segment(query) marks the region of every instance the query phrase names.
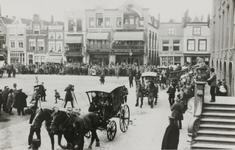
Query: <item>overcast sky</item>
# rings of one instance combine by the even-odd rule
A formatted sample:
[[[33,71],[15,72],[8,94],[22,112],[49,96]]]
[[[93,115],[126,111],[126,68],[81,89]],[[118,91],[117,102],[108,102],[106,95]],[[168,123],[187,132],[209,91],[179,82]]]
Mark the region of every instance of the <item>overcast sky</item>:
[[[82,11],[86,9],[91,9],[95,8],[95,5],[104,5],[104,8],[118,8],[128,0],[0,0],[1,10],[2,17],[7,15],[10,17],[14,16],[19,17],[25,18],[32,19],[33,14],[38,13],[41,17],[41,19],[50,21],[51,15],[55,16],[54,17],[54,21],[64,21],[64,12],[74,9],[77,9]],[[184,13],[188,8],[189,14],[191,18],[199,17],[199,20],[203,15],[204,21],[207,21],[208,14],[211,14],[212,6],[212,0],[133,0],[138,4],[144,8],[149,8],[149,13],[157,19],[159,13],[161,17],[161,22],[166,22],[170,20],[170,19],[174,19],[175,21],[180,22],[182,18]]]

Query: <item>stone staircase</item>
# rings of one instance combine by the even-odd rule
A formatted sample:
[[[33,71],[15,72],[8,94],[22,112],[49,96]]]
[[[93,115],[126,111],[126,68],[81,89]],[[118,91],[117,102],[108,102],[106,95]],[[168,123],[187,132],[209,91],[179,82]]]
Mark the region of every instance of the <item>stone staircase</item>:
[[[235,102],[234,104],[235,98],[232,103],[226,103],[222,101],[217,102],[213,103],[206,102],[204,103],[204,107],[201,118],[201,122],[199,128],[199,130],[197,136],[194,140],[195,140],[195,142],[191,147],[191,149],[235,149]]]

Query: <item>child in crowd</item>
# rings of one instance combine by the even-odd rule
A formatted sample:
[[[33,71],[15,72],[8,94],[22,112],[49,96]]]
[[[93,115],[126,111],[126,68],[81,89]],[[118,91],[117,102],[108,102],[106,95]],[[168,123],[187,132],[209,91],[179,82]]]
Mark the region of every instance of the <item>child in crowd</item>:
[[[60,96],[59,92],[55,89],[55,103],[57,103],[57,99],[62,100],[64,99],[60,98]]]

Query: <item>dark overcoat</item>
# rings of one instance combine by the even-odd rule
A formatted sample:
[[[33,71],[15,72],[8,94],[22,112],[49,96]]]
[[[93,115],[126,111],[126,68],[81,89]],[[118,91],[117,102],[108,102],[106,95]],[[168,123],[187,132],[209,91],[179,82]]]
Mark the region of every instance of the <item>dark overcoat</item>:
[[[163,139],[162,144],[161,150],[162,148],[162,150],[167,149],[176,149],[178,148],[179,138],[179,133],[180,135],[179,129],[177,125],[173,123],[170,123],[166,129]]]
[[[73,101],[72,88],[73,87],[69,86],[65,89],[66,92],[65,97],[65,101]]]
[[[14,108],[18,108],[18,109],[22,108],[27,107],[27,101],[26,100],[28,96],[23,92],[18,92],[20,93],[16,93],[15,99]]]

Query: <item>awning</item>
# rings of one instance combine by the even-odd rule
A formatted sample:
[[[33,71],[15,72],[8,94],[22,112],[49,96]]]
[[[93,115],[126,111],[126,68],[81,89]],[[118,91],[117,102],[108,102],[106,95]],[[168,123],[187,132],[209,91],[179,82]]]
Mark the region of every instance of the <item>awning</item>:
[[[64,56],[69,57],[83,57],[82,53],[80,52],[71,52],[67,51],[69,52],[65,52]]]
[[[117,41],[144,41],[144,32],[115,32],[114,36],[114,40]]]
[[[67,36],[65,39],[65,43],[83,43],[82,40],[82,36]]]
[[[87,36],[88,41],[89,39],[92,40],[108,40],[109,34],[110,33],[88,33]]]
[[[199,56],[197,57],[204,56],[210,56],[210,52],[183,52],[183,55],[186,56]]]
[[[62,56],[48,56],[46,62],[55,63],[62,63]]]

